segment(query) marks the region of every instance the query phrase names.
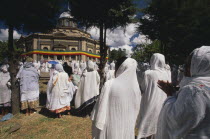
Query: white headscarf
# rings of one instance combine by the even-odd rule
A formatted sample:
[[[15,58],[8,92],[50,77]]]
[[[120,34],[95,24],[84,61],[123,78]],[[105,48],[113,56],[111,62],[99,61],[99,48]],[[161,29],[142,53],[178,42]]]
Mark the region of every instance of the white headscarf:
[[[55,66],[55,70],[59,72],[64,72],[63,66],[60,64],[56,64]]]
[[[150,60],[151,70],[165,69],[163,68],[165,68],[165,56],[161,54],[157,53],[153,54]]]
[[[4,72],[8,72],[8,66],[5,64],[1,66],[0,69],[1,70]]]
[[[191,75],[192,77],[203,76],[210,75],[210,46],[203,46],[200,48],[198,48],[193,51],[193,54],[191,62]]]
[[[95,65],[90,59],[87,63],[87,70],[89,71],[93,71],[94,69],[94,65]]]

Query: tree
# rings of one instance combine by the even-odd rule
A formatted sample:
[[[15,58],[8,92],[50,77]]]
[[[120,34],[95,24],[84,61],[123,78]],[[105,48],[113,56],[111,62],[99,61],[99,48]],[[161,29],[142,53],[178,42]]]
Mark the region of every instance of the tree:
[[[4,22],[7,27],[9,28],[8,47],[9,53],[8,52],[9,64],[9,68],[11,79],[12,101],[12,110],[13,114],[15,114],[19,113],[19,107],[20,109],[19,100],[19,88],[16,84],[16,75],[18,71],[17,67],[20,56],[13,44],[14,44],[13,39],[13,35],[14,29],[19,30],[30,33],[31,32],[40,32],[47,31],[52,28],[56,25],[56,16],[59,10],[60,2],[59,0],[7,0],[3,0],[1,1],[0,10],[0,20]]]
[[[148,35],[151,40],[160,40],[161,46],[161,51],[171,63],[183,64],[184,60],[189,53],[194,49],[203,45],[210,45],[210,38],[209,40],[210,32],[210,26],[209,28],[210,20],[210,8],[209,10],[210,0],[175,0],[171,1],[167,0],[152,0],[147,8],[143,9],[144,17],[140,19],[141,24],[139,27],[139,31],[146,35]]]
[[[0,63],[3,61],[6,56],[8,48],[8,42],[6,41],[0,41]]]
[[[132,59],[133,57],[136,61],[141,62],[149,62],[151,57],[154,53],[160,53],[161,49],[160,51],[160,41],[156,40],[154,41],[150,44],[145,44],[137,45],[137,46],[133,48],[133,52]]]
[[[115,49],[110,52],[109,58],[109,62],[115,61],[120,58],[126,55],[125,51],[123,49],[122,51],[120,47],[119,50],[117,50]]]
[[[108,48],[106,44],[106,33],[107,29],[113,29],[119,26],[124,26],[128,23],[130,22],[130,17],[134,15],[136,11],[136,8],[134,4],[133,0],[81,0],[69,0],[69,1],[71,5],[72,13],[80,23],[86,26],[87,28],[91,26],[95,26],[99,27],[100,31],[100,56],[101,56],[99,68],[100,70],[101,80],[101,84],[103,84],[103,76],[107,53]]]

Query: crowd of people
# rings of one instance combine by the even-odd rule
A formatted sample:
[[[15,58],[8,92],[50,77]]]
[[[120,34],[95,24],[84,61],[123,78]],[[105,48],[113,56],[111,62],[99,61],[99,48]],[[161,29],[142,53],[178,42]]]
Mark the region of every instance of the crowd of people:
[[[76,61],[66,62],[62,61],[46,62],[37,62],[29,57],[24,64],[20,63],[20,69],[17,75],[20,84],[21,110],[25,110],[27,115],[31,115],[39,104],[39,80],[40,72],[48,72],[50,76],[46,92],[47,96],[46,107],[50,112],[56,114],[59,119],[64,111],[70,114],[72,108],[79,112],[86,112],[85,115],[89,115],[92,122],[92,139],[135,139],[135,129],[137,129],[137,139],[210,139],[210,93],[210,46],[203,46],[194,50],[189,56],[185,64],[179,66],[166,64],[165,56],[158,53],[153,54],[149,63],[139,63],[135,60],[126,56],[122,57],[115,62],[105,64],[103,79],[105,77],[105,82],[101,90],[100,88],[100,80],[99,71],[97,63],[90,60],[86,61]],[[11,104],[10,76],[7,64],[3,64],[0,69],[0,107],[3,114],[9,111]]]

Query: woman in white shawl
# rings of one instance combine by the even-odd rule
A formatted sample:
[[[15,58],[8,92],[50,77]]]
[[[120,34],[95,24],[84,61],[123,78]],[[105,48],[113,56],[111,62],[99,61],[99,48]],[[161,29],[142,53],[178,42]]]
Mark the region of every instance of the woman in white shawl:
[[[95,102],[96,97],[99,95],[99,91],[100,77],[97,71],[94,70],[94,64],[93,62],[89,60],[87,63],[87,72],[82,74],[81,78],[76,95],[75,100],[75,108],[79,110],[77,111],[80,111],[86,107],[94,102]]]
[[[39,74],[37,70],[32,63],[33,59],[29,58],[27,58],[27,62],[25,63],[23,68],[21,72],[20,73],[20,87],[21,105],[21,110],[26,110],[26,116],[28,113],[28,115],[32,114],[33,110],[38,107],[39,103]]]
[[[204,46],[200,48],[195,49],[188,59],[185,70],[185,74],[188,78],[186,82],[182,86],[176,94],[172,94],[175,92],[171,84],[163,82],[164,81],[159,81],[160,88],[162,88],[166,93],[169,96],[165,102],[160,115],[158,125],[158,130],[156,135],[156,139],[209,139],[210,137],[210,93],[209,95],[210,89],[210,46]]]
[[[54,71],[53,76],[50,81],[49,84],[49,89],[47,90],[50,90],[49,93],[50,96],[46,97],[48,98],[47,102],[48,102],[46,106],[50,111],[58,115],[58,118],[61,118],[61,113],[67,110],[70,110],[70,104],[68,96],[69,91],[68,86],[69,82],[68,80],[69,78],[67,73],[66,72],[65,73],[61,64],[56,64],[55,66],[55,70],[57,71]]]
[[[102,89],[100,96],[94,108],[91,118],[93,120],[92,125],[92,133],[93,139],[135,139],[135,125],[138,113],[139,113],[139,109],[141,97],[141,94],[137,80],[136,70],[137,66],[137,62],[133,59],[124,57],[117,61],[116,68],[116,78],[111,80],[107,81]]]
[[[151,58],[150,62],[151,68],[151,70],[146,70],[143,76],[143,81],[139,83],[142,93],[142,99],[140,109],[140,114],[139,114],[137,126],[138,130],[138,135],[137,139],[145,138],[149,138],[156,133],[157,129],[157,124],[160,111],[161,111],[162,105],[167,97],[165,93],[157,86],[157,81],[160,80],[169,81],[169,78],[166,70],[165,69],[165,59],[164,55],[157,53],[155,53]]]
[[[7,114],[9,111],[9,109],[7,108],[11,107],[11,91],[9,87],[11,86],[10,79],[10,73],[8,71],[8,66],[9,65],[5,64],[1,66],[0,69],[0,107],[2,114],[3,115]]]

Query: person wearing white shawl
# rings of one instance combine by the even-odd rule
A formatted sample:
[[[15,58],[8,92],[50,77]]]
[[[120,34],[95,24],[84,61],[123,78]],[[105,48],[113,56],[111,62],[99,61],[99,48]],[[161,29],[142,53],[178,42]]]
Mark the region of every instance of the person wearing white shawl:
[[[3,115],[7,114],[9,111],[9,109],[7,108],[11,107],[11,92],[10,85],[11,87],[10,78],[10,73],[8,71],[8,66],[7,64],[3,64],[0,68],[0,107],[2,114]]]
[[[168,74],[169,80],[170,83],[171,81],[171,70],[170,65],[166,64],[165,67],[166,70]]]
[[[182,86],[176,94],[172,94],[174,93],[173,85],[172,87],[171,84],[160,81],[158,82],[160,87],[164,90],[167,95],[169,96],[165,102],[160,114],[159,119],[158,126],[158,130],[156,135],[156,139],[209,139],[210,137],[210,93],[209,95],[210,89],[210,46],[203,46],[194,50],[191,54],[186,65],[185,70],[185,74],[188,78],[186,82]]]
[[[30,115],[33,111],[33,110],[37,108],[39,104],[39,74],[37,70],[34,66],[32,62],[33,62],[33,59],[29,58],[27,58],[27,62],[25,63],[23,68],[21,72],[19,78],[20,76],[20,87],[21,105],[21,110],[26,110],[26,116],[27,114]]]
[[[110,70],[115,70],[115,65],[114,60],[110,65]]]
[[[141,94],[137,80],[136,70],[137,66],[137,61],[131,58],[126,58],[124,57],[117,61],[116,68],[116,78],[111,80],[107,81],[102,89],[100,96],[96,103],[91,116],[92,124],[92,138],[95,139],[135,139],[135,127],[137,116],[139,112],[140,103],[141,99]]]
[[[73,75],[73,80],[72,81],[74,85],[78,87],[80,81],[80,77],[82,73],[81,69],[80,71],[80,66],[78,62],[73,61],[73,64],[74,62],[72,69],[73,73],[72,77]]]
[[[80,64],[80,68],[82,73],[85,72],[87,71],[85,71],[87,66],[85,62],[81,61]]]
[[[138,131],[138,135],[137,139],[145,138],[149,138],[155,134],[156,134],[157,128],[158,117],[162,107],[162,105],[167,97],[165,93],[157,86],[157,81],[160,80],[169,81],[169,78],[167,73],[165,69],[165,59],[164,55],[157,53],[155,53],[151,58],[150,63],[151,66],[151,70],[148,70],[144,73],[142,82],[139,82],[142,93],[142,99],[140,107],[140,113],[138,119],[137,125]]]
[[[99,91],[100,77],[97,71],[94,70],[94,64],[93,62],[89,60],[87,63],[87,72],[82,74],[80,82],[78,88],[75,98],[75,108],[79,111],[83,109],[94,102],[95,102],[96,96],[100,95],[99,94]]]
[[[112,79],[115,78],[115,64],[111,66],[110,65],[110,70],[107,71],[109,65],[106,65],[105,69],[106,67],[106,79],[105,77],[106,81],[107,81]]]
[[[65,73],[61,64],[56,64],[55,66],[55,70],[57,71],[54,71],[53,76],[50,80],[49,83],[49,87],[48,85],[50,91],[49,95],[51,96],[47,97],[48,98],[46,108],[50,110],[52,112],[58,115],[58,118],[61,118],[61,113],[67,110],[70,110],[70,104],[68,96],[69,91],[68,86],[68,80],[69,78],[67,73],[66,72]]]

